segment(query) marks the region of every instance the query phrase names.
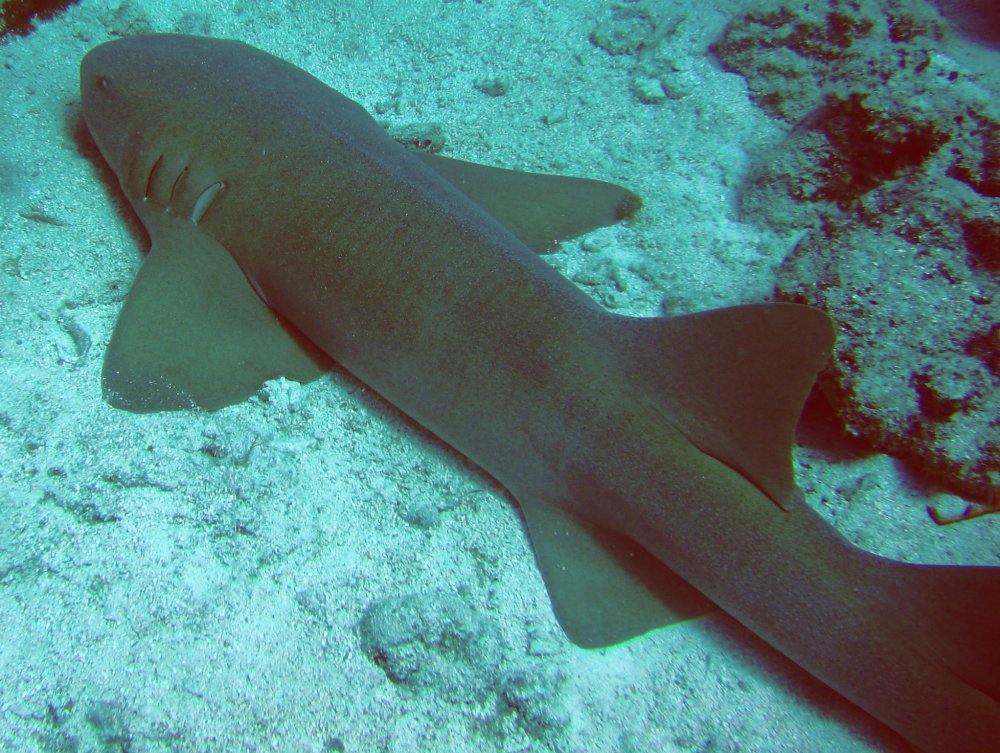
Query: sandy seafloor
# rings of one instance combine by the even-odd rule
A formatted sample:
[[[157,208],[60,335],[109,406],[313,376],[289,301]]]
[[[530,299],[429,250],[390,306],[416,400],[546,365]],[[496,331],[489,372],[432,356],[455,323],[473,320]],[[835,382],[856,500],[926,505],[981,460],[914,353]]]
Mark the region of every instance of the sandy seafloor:
[[[553,615],[515,504],[496,484],[342,372],[309,385],[273,384],[263,396],[218,412],[132,415],[101,402],[100,372],[104,349],[147,242],[80,125],[78,64],[85,51],[117,32],[184,31],[242,39],[295,63],[397,125],[439,121],[448,139],[444,154],[503,166],[597,177],[629,185],[646,200],[636,221],[570,243],[548,259],[618,312],[639,315],[682,312],[765,299],[789,241],[739,221],[733,197],[753,155],[781,138],[784,130],[750,103],[743,78],[721,71],[706,49],[743,2],[719,0],[647,3],[660,19],[681,21],[670,50],[699,80],[688,96],[659,105],[642,104],[631,92],[628,59],[608,55],[587,37],[610,10],[601,0],[201,2],[197,0],[108,2],[85,1],[26,37],[9,37],[0,48],[0,639],[0,751],[472,751],[899,752],[907,749],[898,737],[721,614],[676,626],[605,651],[583,651],[566,640]],[[796,453],[798,478],[810,502],[862,547],[914,562],[999,564],[1000,516],[939,529],[927,518],[925,504],[956,502],[923,489],[887,456],[842,458],[802,446]],[[366,608],[403,599],[419,624],[446,603],[476,638],[467,655],[431,645],[414,651],[414,675],[396,683],[362,650],[358,627]],[[487,97],[473,82],[496,76],[510,83],[505,96]],[[672,285],[663,288],[634,272],[637,260],[665,272]]]

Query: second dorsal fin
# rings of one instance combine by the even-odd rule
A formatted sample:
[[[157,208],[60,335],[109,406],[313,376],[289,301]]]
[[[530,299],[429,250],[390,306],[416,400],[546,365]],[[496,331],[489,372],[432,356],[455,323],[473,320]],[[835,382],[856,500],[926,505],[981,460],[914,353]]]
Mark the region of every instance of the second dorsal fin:
[[[798,497],[791,464],[791,448],[802,407],[820,369],[830,357],[834,339],[833,322],[823,311],[810,307],[780,302],[731,307],[668,319],[638,319],[614,316],[609,323],[618,341],[624,343],[632,378],[664,403],[668,416],[696,447],[743,474],[779,506],[788,510]]]

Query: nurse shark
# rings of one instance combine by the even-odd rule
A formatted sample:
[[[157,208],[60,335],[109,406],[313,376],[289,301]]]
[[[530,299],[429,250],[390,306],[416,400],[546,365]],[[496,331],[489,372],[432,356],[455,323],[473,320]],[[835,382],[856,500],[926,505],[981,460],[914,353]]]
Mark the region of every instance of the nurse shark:
[[[520,505],[558,619],[572,640],[584,647],[610,646],[653,629],[719,608],[927,753],[984,753],[1000,744],[1000,568],[910,565],[884,559],[854,547],[805,504],[794,482],[790,456],[793,434],[805,398],[832,349],[834,326],[824,313],[801,305],[769,303],[728,308],[673,318],[633,318],[607,313],[536,255],[556,241],[631,216],[641,201],[628,190],[601,181],[515,172],[404,150],[357,104],[293,65],[240,42],[178,35],[150,35],[107,42],[87,53],[80,68],[84,120],[152,241],[109,344],[103,372],[104,397],[114,406],[138,412],[193,408],[212,410],[242,400],[271,378],[313,379],[335,361],[501,482]]]

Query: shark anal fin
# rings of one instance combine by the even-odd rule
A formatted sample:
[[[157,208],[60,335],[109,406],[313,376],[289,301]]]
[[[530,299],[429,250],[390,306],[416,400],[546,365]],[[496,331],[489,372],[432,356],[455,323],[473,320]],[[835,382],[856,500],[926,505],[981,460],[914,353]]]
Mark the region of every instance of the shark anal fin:
[[[285,376],[303,383],[319,377],[331,364],[310,342],[274,314],[258,297],[241,270],[225,248],[184,218],[164,216],[147,223],[153,238],[153,245],[134,282],[116,326],[105,359],[102,378],[105,399],[114,406],[138,413],[195,408],[214,410],[244,400],[269,379]]]
[[[642,203],[638,195],[618,185],[593,179],[533,173],[487,166],[419,151],[419,157],[510,230],[531,248],[540,253],[553,249],[558,242],[631,217],[638,211]]]
[[[658,628],[702,616],[717,609],[714,603],[631,539],[587,522],[547,503],[527,499],[519,501],[538,562],[558,620],[569,638],[583,648],[599,648],[618,644]]]
[[[794,482],[791,453],[795,429],[804,403],[820,369],[830,357],[835,333],[832,321],[823,311],[810,307],[780,302],[731,307],[667,319],[641,319],[614,317],[610,323],[619,342],[625,342],[633,379],[662,404],[665,413],[693,445],[744,475],[782,509],[791,509],[802,499]]]

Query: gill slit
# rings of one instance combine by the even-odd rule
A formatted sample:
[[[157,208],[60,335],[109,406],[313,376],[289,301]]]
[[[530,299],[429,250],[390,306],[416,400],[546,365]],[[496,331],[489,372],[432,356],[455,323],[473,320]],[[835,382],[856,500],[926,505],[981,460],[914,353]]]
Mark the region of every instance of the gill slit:
[[[127,192],[135,187],[136,183],[136,172],[142,147],[141,134],[134,131],[130,133],[124,153],[124,161],[125,173],[122,185]]]
[[[190,165],[185,165],[183,169],[178,174],[172,186],[170,194],[169,203],[173,206],[175,198],[179,193],[182,186],[190,170]]]
[[[153,165],[147,177],[146,183],[143,194],[145,199],[149,200],[152,186],[154,179],[164,160],[164,155],[160,153],[160,155]]]

